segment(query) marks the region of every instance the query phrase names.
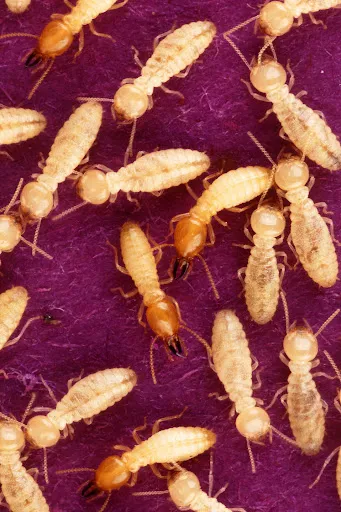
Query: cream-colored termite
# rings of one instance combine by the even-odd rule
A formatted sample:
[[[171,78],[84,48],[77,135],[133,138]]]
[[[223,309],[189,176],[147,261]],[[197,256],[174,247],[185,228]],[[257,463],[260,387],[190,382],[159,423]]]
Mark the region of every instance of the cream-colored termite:
[[[25,468],[20,460],[21,452],[25,445],[25,437],[19,425],[8,422],[0,422],[0,479],[2,495],[6,500],[9,507],[12,512],[49,512],[49,508],[45,499],[37,483]]]
[[[158,478],[164,478],[154,464],[163,464],[167,468],[171,468],[173,464],[191,459],[212,448],[216,441],[216,435],[209,429],[198,427],[175,427],[159,431],[160,424],[164,421],[168,421],[183,416],[179,415],[163,418],[155,422],[152,431],[152,436],[146,440],[142,441],[137,432],[146,428],[146,423],[141,427],[136,428],[133,432],[133,437],[137,445],[132,449],[118,444],[113,448],[124,452],[122,456],[110,456],[103,460],[96,470],[81,468],[58,471],[57,474],[73,473],[79,471],[93,471],[95,475],[94,479],[85,482],[82,492],[83,497],[90,498],[108,493],[107,498],[100,512],[103,512],[109,501],[112,491],[117,490],[124,486],[133,487],[136,483],[139,469],[149,465]]]
[[[268,153],[249,131],[250,136],[257,146],[273,164],[275,184],[279,187],[279,191],[290,203],[291,232],[289,240],[289,245],[312,280],[322,287],[331,287],[336,283],[338,274],[338,262],[334,243],[333,222],[328,217],[322,217],[318,211],[317,207],[323,207],[326,213],[326,203],[320,203],[316,204],[308,197],[315,180],[312,176],[309,181],[309,169],[306,163],[296,156],[290,155],[284,155],[276,165]],[[331,227],[331,234],[328,229],[327,224]]]
[[[243,61],[250,71],[250,80],[256,90],[266,94],[266,98],[253,92],[249,83],[245,82],[252,96],[259,100],[272,103],[273,107],[267,112],[266,116],[274,112],[282,126],[282,130],[303,154],[302,160],[306,156],[324,168],[331,170],[341,170],[341,145],[329,126],[320,112],[314,111],[306,105],[299,99],[299,95],[295,96],[289,92],[294,84],[294,76],[290,69],[291,77],[288,85],[286,86],[287,74],[283,66],[268,56],[264,57],[261,51],[258,60],[251,66],[235,44],[226,33],[225,38]]]
[[[129,0],[123,0],[119,3],[115,0],[80,0],[74,5],[67,0],[65,0],[66,5],[70,8],[70,12],[64,15],[56,14],[52,15],[52,20],[43,29],[39,36],[31,34],[18,32],[0,35],[0,40],[12,37],[26,37],[33,38],[38,40],[36,48],[27,57],[25,65],[30,68],[42,63],[42,68],[47,66],[43,74],[39,79],[28,95],[30,100],[38,88],[51,70],[55,58],[63,54],[69,49],[73,42],[75,36],[79,34],[79,49],[75,56],[75,58],[81,53],[84,47],[84,36],[83,27],[89,25],[91,32],[97,36],[104,37],[114,40],[110,35],[97,32],[92,21],[100,15],[110,10],[118,9],[126,4]]]
[[[16,14],[19,14],[24,12],[29,6],[31,2],[31,0],[5,0],[7,6],[10,11]]]
[[[160,338],[164,345],[168,358],[172,361],[174,355],[180,357],[187,354],[187,350],[178,333],[181,328],[191,333],[205,346],[209,356],[211,351],[207,342],[186,325],[182,321],[178,304],[175,299],[165,294],[159,285],[171,280],[160,282],[157,271],[157,263],[161,257],[160,246],[151,247],[149,240],[137,223],[126,222],[121,229],[120,243],[122,256],[125,267],[119,266],[116,246],[114,248],[116,269],[125,274],[130,275],[137,288],[131,292],[126,293],[120,288],[113,289],[120,291],[123,297],[129,298],[139,293],[143,298],[138,314],[138,321],[143,327],[147,326],[142,320],[145,308],[147,323],[156,335],[151,344],[150,351],[150,362],[153,381],[156,385],[156,377],[153,359],[153,349],[156,341]],[[154,256],[154,251],[158,251],[158,260]]]
[[[30,109],[16,108],[5,108],[0,108],[0,144],[12,144],[21,142],[37,136],[45,129],[47,122],[45,116],[39,112]]]
[[[52,399],[56,402],[56,406],[45,415],[36,415],[29,419],[26,426],[23,422],[32,408],[34,396],[30,403],[22,421],[16,423],[24,429],[26,439],[34,449],[43,448],[45,453],[46,449],[57,444],[63,431],[65,436],[72,431],[71,424],[83,420],[89,423],[94,416],[112,406],[126,396],[136,385],[137,377],[133,370],[122,368],[105,369],[91,374],[72,385],[74,378],[68,381],[69,392],[58,402],[53,393],[44,381]],[[0,413],[0,417],[11,423],[12,418]],[[34,408],[33,412],[44,412],[46,408]],[[46,457],[45,459],[45,477],[48,482]]]
[[[182,97],[181,93],[168,90],[163,84],[174,76],[185,77],[189,69],[212,42],[216,33],[216,26],[211,21],[198,21],[184,25],[177,29],[162,34],[155,39],[153,53],[144,67],[140,62],[136,53],[135,59],[142,69],[139,78],[123,80],[122,85],[114,95],[112,110],[114,117],[127,123],[134,123],[129,145],[126,154],[124,165],[128,163],[128,158],[132,151],[132,145],[136,127],[136,122],[148,109],[152,108],[152,96],[155,88],[160,87],[166,92],[176,94]],[[88,100],[93,98],[78,98],[82,100]],[[187,68],[186,72],[180,73]]]
[[[325,433],[325,420],[324,403],[316,387],[314,376],[326,375],[322,373],[312,374],[311,370],[319,365],[319,360],[315,359],[318,353],[318,346],[317,337],[339,313],[340,309],[336,310],[323,324],[314,335],[307,321],[305,326],[296,326],[296,322],[290,327],[288,308],[284,294],[281,292],[285,312],[287,333],[283,343],[284,351],[280,353],[280,360],[289,367],[290,371],[287,385],[277,391],[269,408],[283,391],[287,390],[287,394],[281,397],[282,404],[286,403],[290,425],[297,443],[305,455],[315,455],[320,451]]]
[[[104,204],[109,198],[111,203],[116,200],[117,194],[121,191],[126,193],[128,200],[134,201],[129,194],[140,192],[147,192],[159,195],[163,190],[186,183],[207,171],[210,165],[210,159],[205,153],[188,149],[170,149],[155,152],[138,157],[136,161],[114,172],[102,165],[92,166],[81,175],[77,184],[78,194],[83,199],[82,203],[56,216],[54,220],[61,218],[88,203],[96,205]]]
[[[85,157],[95,141],[102,122],[102,106],[98,103],[87,103],[77,108],[59,131],[52,146],[48,157],[42,171],[35,181],[27,183],[21,191],[20,200],[19,215],[7,215],[20,190],[20,184],[10,204],[6,207],[4,215],[0,215],[0,251],[11,252],[21,239],[21,235],[27,223],[38,222],[34,238],[33,247],[34,252],[42,219],[48,216],[55,204],[54,197],[59,184],[72,174]]]

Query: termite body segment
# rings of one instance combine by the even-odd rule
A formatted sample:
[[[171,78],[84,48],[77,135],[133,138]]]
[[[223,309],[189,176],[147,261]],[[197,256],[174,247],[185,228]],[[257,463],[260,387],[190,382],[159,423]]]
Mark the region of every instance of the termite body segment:
[[[252,247],[247,266],[245,270],[245,297],[248,310],[253,320],[259,324],[264,324],[271,321],[276,311],[279,299],[280,281],[280,274],[274,246],[281,242],[281,239],[277,240],[276,237],[282,235],[285,227],[285,222],[283,214],[277,209],[268,205],[259,207],[251,216],[251,226],[256,233],[253,237],[254,248]]]
[[[24,12],[29,6],[31,2],[31,0],[5,0],[7,6],[10,11],[16,14],[19,14]]]
[[[259,441],[270,432],[270,419],[267,413],[261,408],[256,406],[257,402],[253,397],[252,374],[252,361],[247,339],[242,325],[233,311],[229,310],[223,310],[217,313],[213,326],[212,339],[212,352],[214,367],[217,374],[232,402],[234,402],[236,411],[238,415],[236,422],[237,429],[248,441]]]
[[[187,149],[169,149],[143,155],[134,162],[126,166],[121,168],[116,172],[111,172],[103,173],[102,171],[93,169],[85,172],[78,182],[78,192],[81,198],[86,201],[93,204],[102,204],[108,200],[110,196],[114,196],[120,191],[127,193],[134,192],[156,192],[186,183],[191,180],[196,178],[208,169],[210,165],[210,159],[206,154],[201,152]]]
[[[309,197],[309,189],[306,185],[309,179],[309,167],[297,157],[293,156],[279,161],[275,175],[275,182],[285,193],[285,197],[290,203],[291,233],[292,240],[301,263],[308,274],[316,283],[323,287],[332,287],[336,282],[338,274],[338,262],[334,244],[330,233],[325,221],[312,201]]]
[[[135,120],[143,115],[149,107],[149,98],[152,96],[154,88],[159,87],[170,79],[195,62],[211,43],[216,33],[216,27],[212,22],[206,21],[197,21],[183,26],[166,36],[156,47],[153,54],[142,69],[140,76],[128,84],[122,85],[115,95],[113,104],[116,116],[127,121]]]
[[[0,295],[0,349],[2,349],[18,326],[21,320],[27,305],[29,297],[25,288],[21,287],[13,287]]]
[[[0,144],[12,144],[27,140],[40,134],[45,128],[47,123],[44,115],[34,110],[19,108],[2,108],[0,111]]]
[[[0,480],[2,492],[12,512],[49,512],[49,508],[43,495],[37,483],[23,466],[20,460],[21,452],[25,444],[25,439],[20,427],[12,423],[2,422],[0,424]]]

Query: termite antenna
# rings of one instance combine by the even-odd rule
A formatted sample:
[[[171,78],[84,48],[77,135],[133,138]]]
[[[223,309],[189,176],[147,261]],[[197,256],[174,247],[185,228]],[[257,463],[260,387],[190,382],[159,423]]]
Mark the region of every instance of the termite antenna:
[[[48,468],[47,451],[46,447],[43,447],[43,469],[45,481],[48,485],[49,483]]]
[[[326,459],[317,477],[311,485],[309,485],[309,489],[312,489],[319,481],[322,476],[324,471],[333,458],[338,452],[340,449],[340,447],[338,447],[333,450],[333,451]]]
[[[134,117],[133,124],[129,140],[128,146],[125,153],[124,160],[124,167],[126,167],[128,163],[129,159],[129,157],[132,157],[133,153],[133,144],[136,132],[137,123],[137,119],[135,118]]]
[[[26,425],[20,422],[14,418],[11,417],[4,414],[0,412],[0,418],[1,418],[9,422],[9,423],[13,423],[23,428],[26,428]]]
[[[280,294],[282,301],[285,315],[286,327],[286,333],[288,334],[290,327],[290,321],[288,305],[286,299],[285,294],[282,290],[280,293]]]
[[[217,300],[220,299],[220,296],[215,284],[212,274],[209,268],[207,263],[201,254],[197,254],[198,258],[200,259],[202,263],[210,283],[215,297]]]
[[[35,93],[47,76],[51,70],[53,66],[54,63],[54,59],[51,59],[51,61],[48,65],[46,69],[42,75],[38,80],[29,93],[28,98],[28,100],[32,99],[32,98]]]
[[[253,134],[252,132],[248,131],[247,134],[254,143],[258,148],[266,157],[269,160],[273,167],[276,167],[277,165],[270,155],[264,147],[259,141]]]
[[[263,46],[258,55],[257,63],[260,65],[262,64],[262,59],[264,54],[266,50],[270,47],[275,57],[275,55],[276,55],[274,50],[273,43],[276,38],[277,37],[266,37],[264,46]]]
[[[153,382],[156,386],[157,382],[157,381],[155,369],[153,352],[155,344],[159,337],[160,336],[156,336],[152,341],[150,347],[150,368]]]
[[[228,36],[246,26],[254,21],[256,21],[259,19],[260,15],[257,15],[239,24],[231,29],[227,31],[223,34],[225,38],[225,35],[229,35]]]
[[[15,203],[21,190],[23,183],[23,179],[22,177],[19,181],[15,191],[10,201],[4,210],[4,215],[7,215]]]
[[[37,225],[34,235],[33,244],[34,247],[32,249],[32,255],[35,256],[36,252],[37,243],[39,235],[42,219],[39,219]]]
[[[162,495],[169,494],[169,491],[167,490],[163,490],[165,491],[154,491],[136,492],[132,493],[133,496],[145,496]]]
[[[209,360],[211,361],[212,355],[212,351],[210,346],[204,338],[203,338],[194,331],[187,326],[188,325],[181,324],[181,328],[184,329],[190,333],[206,348],[208,355]]]
[[[99,512],[104,512],[108,505],[111,497],[111,492],[109,492],[107,497],[102,507],[100,508]]]
[[[328,351],[324,350],[323,352],[327,358],[333,369],[340,382],[341,382],[341,373],[335,362],[331,356]]]
[[[35,246],[30,242],[26,239],[21,236],[20,239],[21,241],[32,249],[35,248],[36,251],[43,256],[48,259],[52,261],[53,257],[43,250],[36,246]]]
[[[340,312],[340,309],[337,309],[322,325],[315,334],[315,337],[318,337],[321,333],[333,320]]]
[[[254,456],[252,450],[251,444],[249,439],[247,438],[246,437],[247,448],[250,460],[252,472],[253,474],[256,473],[256,468]]]
[[[57,470],[55,473],[59,475],[76,473],[85,472],[95,472],[96,470],[92,468],[73,468],[71,469]]]
[[[53,217],[52,218],[53,221],[56,221],[61,219],[73,212],[79,209],[88,204],[88,202],[87,201],[83,201],[83,202],[70,208],[59,214]]]
[[[233,41],[228,37],[227,33],[224,33],[224,37],[225,39],[231,46],[235,51],[237,54],[248,68],[251,72],[252,70],[252,68],[245,57],[241,51]]]
[[[213,452],[211,449],[210,453],[210,457],[209,476],[209,488],[208,493],[209,497],[211,497],[213,492],[214,481],[213,466],[214,462],[213,457]]]
[[[295,447],[296,448],[298,448],[298,444],[292,439],[284,434],[276,428],[275,427],[271,425],[271,431],[273,432],[279,437],[289,444]]]
[[[41,374],[39,376],[42,382],[42,383],[48,392],[49,395],[52,400],[55,404],[58,404],[58,401],[53,391],[49,385],[47,383]]]
[[[32,394],[31,398],[25,410],[21,420],[21,423],[25,423],[25,421],[32,408],[34,403],[36,399],[36,393],[32,393]]]
[[[17,37],[29,37],[37,39],[39,39],[39,36],[27,33],[7,33],[9,34],[4,34],[0,36],[0,40],[8,38]]]
[[[29,326],[34,322],[38,320],[42,320],[42,316],[40,315],[41,316],[36,316],[29,319],[25,324],[19,334],[19,335],[14,338],[9,340],[5,343],[4,347],[8,347],[13,345],[17,343],[21,338]]]

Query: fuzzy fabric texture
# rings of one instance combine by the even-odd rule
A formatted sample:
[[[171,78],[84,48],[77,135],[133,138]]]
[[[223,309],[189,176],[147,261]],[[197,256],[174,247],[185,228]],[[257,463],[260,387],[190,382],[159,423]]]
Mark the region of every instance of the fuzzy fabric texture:
[[[147,417],[149,429],[156,419],[188,409],[183,418],[163,427],[181,425],[203,426],[213,429],[218,437],[214,458],[214,493],[229,481],[228,491],[219,498],[228,507],[242,507],[249,512],[336,512],[340,507],[335,484],[335,459],[331,463],[317,487],[308,490],[328,454],[341,443],[341,417],[333,405],[339,381],[317,378],[317,386],[328,405],[325,442],[319,455],[309,458],[275,436],[272,444],[253,445],[258,472],[252,475],[245,440],[237,433],[233,419],[229,419],[230,403],[207,397],[212,392],[224,393],[222,386],[208,365],[205,349],[186,331],[182,331],[189,350],[188,358],[169,363],[161,345],[154,350],[159,385],[153,386],[149,369],[150,330],[144,331],[136,320],[141,298],[124,299],[109,289],[116,286],[131,290],[133,282],[116,270],[107,240],[118,246],[121,225],[130,218],[142,224],[158,243],[166,238],[171,217],[188,211],[194,202],[183,186],[165,191],[161,197],[145,194],[138,197],[142,207],[138,212],[122,193],[114,204],[87,206],[58,222],[43,221],[38,244],[55,257],[51,262],[40,256],[32,257],[30,249],[20,244],[11,254],[1,254],[1,292],[14,285],[26,286],[31,298],[23,320],[48,311],[61,321],[60,326],[47,326],[39,322],[32,325],[18,344],[1,352],[1,366],[10,377],[0,381],[0,410],[20,418],[33,391],[38,393],[37,406],[54,406],[39,378],[42,374],[59,399],[67,391],[67,381],[84,370],[86,375],[108,367],[131,367],[138,373],[138,385],[128,397],[94,419],[92,426],[76,423],[74,439],[61,440],[55,448],[48,450],[50,485],[46,485],[41,474],[39,480],[52,512],[98,511],[102,501],[86,503],[77,490],[88,474],[56,475],[57,470],[78,467],[95,468],[117,443],[132,446],[131,431]],[[77,96],[113,97],[123,78],[138,76],[139,70],[133,59],[132,45],[139,49],[142,62],[151,55],[154,37],[172,28],[196,20],[211,20],[217,25],[218,35],[184,80],[174,78],[166,85],[185,94],[184,104],[175,96],[156,90],[154,108],[139,120],[134,148],[136,152],[180,147],[206,151],[212,160],[211,173],[253,164],[269,165],[265,158],[248,138],[246,131],[251,130],[275,159],[285,143],[278,136],[280,125],[273,115],[261,124],[257,123],[269,105],[252,99],[240,78],[248,79],[248,70],[221,35],[224,31],[258,13],[257,2],[220,0],[131,0],[124,8],[101,15],[96,22],[96,30],[113,35],[117,43],[96,37],[85,28],[85,49],[73,63],[77,43],[55,62],[53,70],[29,103],[25,99],[36,77],[20,62],[31,47],[32,39],[18,38],[1,41],[0,103],[10,106],[23,103],[44,113],[49,123],[44,133],[32,140],[6,148],[15,160],[1,159],[0,204],[7,205],[21,176],[27,181],[37,171],[41,152],[46,158],[57,132],[77,104]],[[236,311],[245,328],[253,355],[260,361],[262,387],[254,393],[268,405],[276,390],[286,383],[289,369],[278,359],[285,333],[284,313],[281,304],[271,324],[259,327],[249,318],[236,271],[247,264],[248,252],[232,245],[248,243],[243,233],[246,215],[223,212],[221,216],[230,223],[230,231],[215,222],[216,244],[203,252],[222,298],[215,300],[199,260],[187,281],[169,284],[166,291],[178,301],[184,321],[209,341],[215,312],[227,307]],[[279,61],[285,64],[289,58],[297,80],[292,92],[309,91],[304,101],[314,109],[323,111],[335,134],[341,135],[340,101],[341,11],[331,10],[317,14],[328,26],[313,25],[306,15],[303,25],[275,41]],[[340,281],[331,289],[319,289],[300,266],[294,271],[286,271],[283,287],[286,292],[292,321],[306,318],[315,331],[340,304]],[[131,127],[119,125],[112,119],[109,104],[103,104],[105,113],[98,139],[90,153],[90,161],[118,169],[122,163]],[[52,13],[67,13],[67,8],[61,0],[33,0],[29,10],[20,16],[11,14],[2,0],[0,8],[1,33],[20,32],[40,33]],[[311,173],[317,178],[310,197],[316,202],[326,202],[333,215],[336,237],[341,238],[339,207],[341,199],[341,173],[325,171],[309,161]],[[176,511],[168,496],[135,497],[128,487],[113,494],[107,511],[125,512],[141,510]],[[321,364],[318,371],[333,373],[321,350],[327,349],[341,367],[340,316],[319,337]],[[262,45],[250,25],[233,36],[249,61]],[[148,468],[141,469],[136,491],[164,490],[167,482],[157,480]],[[72,180],[60,185],[58,213],[79,202]],[[208,490],[209,453],[184,465],[198,474],[204,491]],[[283,405],[278,402],[270,411],[272,424],[286,434],[292,436]],[[24,466],[42,468],[42,451],[32,453]],[[164,276],[174,252],[167,248],[158,270]],[[202,190],[201,178],[192,184],[198,195]],[[32,241],[34,227],[25,234]],[[285,242],[283,248],[293,258]]]

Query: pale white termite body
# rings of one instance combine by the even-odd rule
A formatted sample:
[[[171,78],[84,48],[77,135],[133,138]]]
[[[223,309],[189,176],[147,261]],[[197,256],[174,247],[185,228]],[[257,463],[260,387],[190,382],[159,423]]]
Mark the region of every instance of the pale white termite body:
[[[22,142],[38,135],[45,129],[47,123],[44,115],[34,110],[19,108],[2,108],[0,111],[0,144],[10,144]]]
[[[116,4],[117,0],[78,0],[75,6],[71,9],[70,13],[67,14],[62,17],[62,21],[71,29],[73,35],[77,34],[81,31],[82,27],[89,24],[100,15],[110,10]]]
[[[0,294],[0,349],[2,349],[18,326],[25,311],[29,298],[26,289],[22,287],[14,287]]]
[[[31,2],[31,0],[5,0],[7,6],[10,11],[17,14],[23,13],[29,6]]]

